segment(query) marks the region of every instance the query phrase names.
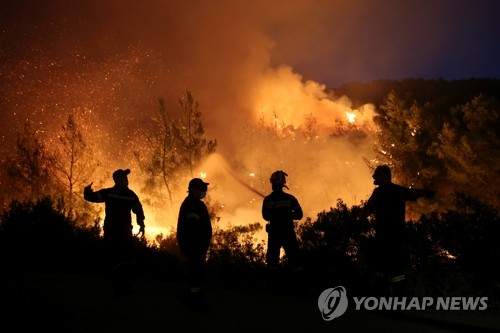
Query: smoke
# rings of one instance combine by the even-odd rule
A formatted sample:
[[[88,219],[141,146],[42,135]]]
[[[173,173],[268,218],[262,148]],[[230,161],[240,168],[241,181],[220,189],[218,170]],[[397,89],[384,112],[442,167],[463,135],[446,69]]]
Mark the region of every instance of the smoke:
[[[152,125],[151,119],[158,107],[158,98],[164,98],[170,113],[179,116],[178,98],[190,89],[199,103],[207,138],[218,140],[218,153],[207,160],[198,171],[205,173],[211,195],[222,207],[221,225],[234,225],[260,222],[261,197],[255,192],[266,194],[270,192],[269,175],[280,168],[288,172],[290,192],[298,198],[308,216],[314,218],[316,213],[335,205],[339,198],[352,205],[364,199],[372,188],[370,172],[363,160],[373,158],[371,135],[353,141],[349,136],[331,137],[341,128],[348,128],[347,112],[354,114],[358,128],[370,129],[372,112],[369,106],[354,111],[346,98],[334,100],[322,83],[305,79],[288,64],[273,64],[273,51],[279,47],[271,36],[304,13],[317,13],[315,20],[304,20],[301,37],[316,29],[327,18],[319,13],[326,4],[314,8],[302,1],[273,2],[265,1],[237,2],[228,0],[210,1],[159,1],[124,2],[116,0],[43,2],[26,0],[4,2],[0,40],[2,44],[0,82],[2,86],[1,105],[4,147],[12,147],[16,129],[26,120],[31,120],[49,141],[70,113],[79,110],[86,114],[85,133],[101,155],[101,175],[118,168],[134,167],[132,152],[142,145]],[[155,221],[151,225],[170,228],[176,224],[175,211],[167,213],[147,208]],[[139,172],[131,173],[131,186],[140,187]],[[184,189],[175,192],[174,207],[179,204],[185,194]]]

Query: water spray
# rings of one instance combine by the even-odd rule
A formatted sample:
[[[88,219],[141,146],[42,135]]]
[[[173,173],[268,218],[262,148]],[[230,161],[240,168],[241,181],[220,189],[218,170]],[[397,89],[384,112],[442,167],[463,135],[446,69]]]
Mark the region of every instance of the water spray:
[[[247,182],[240,178],[240,176],[236,174],[224,159],[223,157],[218,155],[218,160],[225,172],[227,173],[232,177],[239,183],[254,193],[258,195],[264,199],[265,195],[254,188],[249,184]]]
[[[244,181],[237,175],[229,169],[225,170],[236,180],[242,185],[256,194],[263,198],[265,197],[265,195],[252,187],[251,185]]]

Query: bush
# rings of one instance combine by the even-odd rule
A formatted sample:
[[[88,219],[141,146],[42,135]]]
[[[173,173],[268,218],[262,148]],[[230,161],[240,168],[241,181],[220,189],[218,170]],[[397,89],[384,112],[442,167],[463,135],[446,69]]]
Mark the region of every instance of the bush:
[[[500,300],[500,243],[496,240],[500,232],[500,222],[498,210],[461,194],[457,194],[454,208],[444,212],[434,212],[423,215],[417,220],[407,222],[406,241],[409,256],[408,279],[410,290],[417,296],[489,296],[493,305]],[[0,214],[0,258],[7,267],[18,269],[71,269],[86,270],[104,267],[103,242],[98,223],[90,227],[80,226],[73,220],[65,216],[62,204],[47,197],[36,201],[14,202]],[[362,206],[347,207],[340,199],[336,207],[318,214],[316,221],[308,219],[298,227],[298,238],[306,270],[305,277],[300,283],[309,284],[318,292],[334,285],[343,285],[354,293],[360,293],[369,278],[367,263],[370,254],[373,230],[369,220],[362,218]],[[265,243],[256,241],[255,234],[263,227],[258,223],[215,230],[208,258],[208,266],[212,282],[240,286],[258,286],[265,281]],[[140,271],[162,272],[162,278],[182,278],[182,255],[178,248],[175,232],[166,237],[158,236],[154,245],[143,239],[137,239],[136,246]]]
[[[405,240],[409,257],[409,265],[407,274],[410,291],[417,296],[486,296],[499,301],[500,289],[500,243],[497,238],[500,233],[500,223],[498,210],[462,194],[456,194],[455,207],[443,213],[433,212],[422,216],[416,221],[408,221],[405,236]],[[367,263],[371,252],[371,242],[373,230],[368,220],[361,218],[361,206],[347,207],[340,199],[336,207],[327,212],[320,213],[314,222],[309,219],[299,227],[299,236],[304,258],[310,275],[314,277],[312,283],[319,289],[334,285],[345,285],[353,292],[361,292],[369,277]]]
[[[209,254],[208,265],[213,277],[220,283],[228,284],[245,285],[258,283],[260,279],[259,274],[264,267],[265,259],[264,243],[256,243],[255,233],[263,228],[258,222],[247,226],[233,226],[226,230],[219,229],[214,232],[211,246]]]
[[[24,202],[12,201],[9,206],[0,216],[0,242],[2,259],[11,265],[26,268],[73,268],[95,264],[99,259],[98,254],[102,246],[98,226],[90,227],[79,226],[71,219],[65,216],[62,202],[55,202],[48,196],[35,201],[28,200]]]
[[[298,236],[304,262],[309,275],[313,280],[309,282],[317,288],[322,290],[333,285],[341,284],[352,290],[360,285],[360,281],[365,269],[365,259],[364,246],[370,231],[368,220],[361,218],[361,207],[355,206],[349,208],[339,199],[336,207],[318,214],[316,222],[309,219],[298,228]]]
[[[488,205],[469,197],[462,193],[455,193],[454,207],[442,213],[435,212],[424,215],[416,222],[409,225],[409,245],[412,256],[412,270],[419,279],[424,279],[427,283],[420,284],[420,293],[436,295],[485,295],[498,298],[500,290],[498,282],[500,278],[500,244],[497,240],[500,230],[500,220],[498,210]]]

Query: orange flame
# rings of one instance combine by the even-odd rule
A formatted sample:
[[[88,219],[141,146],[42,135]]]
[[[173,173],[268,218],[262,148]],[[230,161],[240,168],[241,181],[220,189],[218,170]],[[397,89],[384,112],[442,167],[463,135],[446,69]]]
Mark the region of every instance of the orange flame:
[[[356,119],[356,114],[352,112],[346,112],[346,114],[348,121],[352,124],[354,124]]]

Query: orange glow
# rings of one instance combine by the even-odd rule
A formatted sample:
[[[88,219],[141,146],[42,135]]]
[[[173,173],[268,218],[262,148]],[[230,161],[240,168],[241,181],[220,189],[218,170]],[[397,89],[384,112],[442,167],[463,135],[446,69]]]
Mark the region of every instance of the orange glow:
[[[147,225],[145,229],[145,235],[147,240],[151,242],[157,237],[155,236],[162,234],[164,238],[170,235],[172,231],[172,228],[168,226],[166,227],[158,226],[160,225],[153,221],[153,225]],[[139,228],[136,226],[134,226],[133,231],[134,234],[137,234],[139,232]]]
[[[154,49],[155,45],[164,45],[166,34],[160,34],[157,43],[135,43],[130,39],[120,47],[107,43],[110,36],[95,29],[89,42],[96,50],[73,46],[74,36],[66,36],[68,43],[63,43],[53,52],[34,52],[45,45],[29,45],[32,57],[26,60],[21,59],[0,65],[5,78],[4,97],[6,114],[3,136],[11,141],[5,147],[15,147],[16,130],[27,120],[37,125],[33,128],[50,150],[59,145],[57,134],[71,112],[77,114],[82,134],[97,163],[87,183],[76,184],[75,191],[78,195],[91,180],[96,189],[112,186],[111,172],[119,168],[129,168],[133,171],[129,176],[130,188],[138,194],[145,208],[147,237],[152,240],[159,233],[168,234],[175,230],[179,206],[186,195],[188,182],[194,174],[210,183],[206,200],[217,209],[219,215],[214,224],[220,227],[265,223],[261,216],[262,200],[272,190],[268,179],[273,171],[280,169],[288,173],[289,192],[298,198],[307,217],[315,218],[317,213],[334,206],[340,197],[349,206],[365,199],[373,187],[370,170],[363,161],[372,157],[373,138],[369,132],[366,142],[357,142],[355,147],[347,137],[331,136],[346,119],[360,127],[372,124],[372,109],[367,106],[356,110],[346,97],[335,97],[322,82],[306,80],[289,65],[270,66],[270,51],[272,42],[259,30],[253,30],[235,16],[222,16],[230,22],[220,22],[221,15],[202,14],[205,20],[196,25],[184,26],[186,20],[171,20],[177,36],[194,43],[176,43],[165,49]],[[187,87],[199,103],[207,138],[218,140],[217,153],[209,156],[191,171],[158,181],[153,185],[147,182],[149,174],[137,161],[135,153],[146,156],[152,152],[147,140],[156,128],[152,118],[158,115],[158,96],[164,98],[169,115],[176,120],[183,116],[177,101]],[[132,35],[152,37],[152,29],[137,30],[135,26]],[[113,21],[104,16],[106,31]],[[201,29],[194,35],[188,32],[193,26]],[[202,57],[185,57],[190,54],[206,54]],[[225,28],[212,30],[219,23]],[[265,239],[267,235],[263,231],[258,237]]]
[[[144,211],[146,217],[145,222],[145,235],[146,239],[150,242],[154,242],[156,236],[162,234],[164,238],[168,236],[173,232],[174,232],[175,224],[170,222],[166,223],[168,221],[163,221],[158,214],[155,214],[153,210],[147,205],[143,205]],[[133,233],[134,235],[138,234],[139,230],[139,226],[135,223],[135,216],[136,215],[132,214]],[[103,211],[100,215],[100,226],[102,229],[105,215]]]

